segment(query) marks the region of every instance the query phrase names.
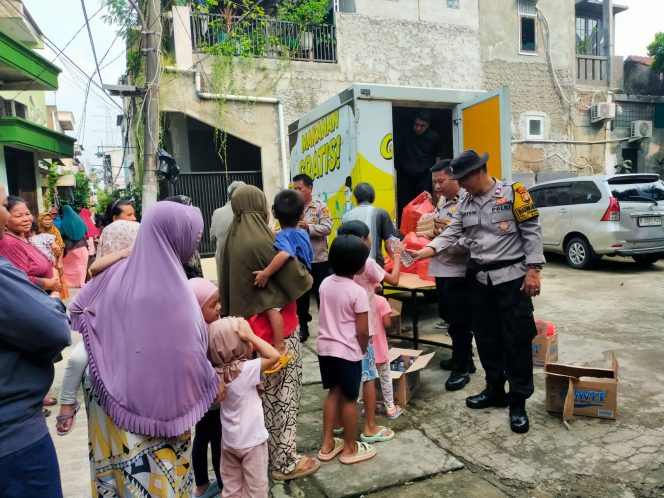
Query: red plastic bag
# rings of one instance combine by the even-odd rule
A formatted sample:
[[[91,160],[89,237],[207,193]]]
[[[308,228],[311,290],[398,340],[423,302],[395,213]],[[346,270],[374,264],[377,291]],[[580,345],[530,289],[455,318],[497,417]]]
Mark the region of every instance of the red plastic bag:
[[[435,281],[434,277],[428,275],[430,259],[417,262],[409,267],[401,266],[401,272],[415,274],[420,278],[424,280]],[[429,239],[422,237],[418,237],[415,232],[409,232],[403,240],[403,243],[406,249],[419,250],[426,246],[430,241]],[[387,272],[391,272],[393,268],[393,259],[386,255],[384,268]]]
[[[400,227],[401,234],[402,233],[416,232],[417,228],[417,222],[423,214],[431,213],[436,209],[424,192],[419,195],[403,208]]]

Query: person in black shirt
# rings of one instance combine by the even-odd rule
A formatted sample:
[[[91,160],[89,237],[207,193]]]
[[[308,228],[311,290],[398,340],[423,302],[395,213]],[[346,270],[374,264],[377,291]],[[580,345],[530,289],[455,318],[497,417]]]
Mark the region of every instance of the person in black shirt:
[[[398,213],[400,217],[404,207],[423,191],[430,191],[431,187],[430,169],[439,159],[440,140],[438,133],[430,129],[431,115],[428,110],[420,110],[415,116],[411,129],[397,137],[397,141],[395,149],[395,168],[397,172],[397,183]]]

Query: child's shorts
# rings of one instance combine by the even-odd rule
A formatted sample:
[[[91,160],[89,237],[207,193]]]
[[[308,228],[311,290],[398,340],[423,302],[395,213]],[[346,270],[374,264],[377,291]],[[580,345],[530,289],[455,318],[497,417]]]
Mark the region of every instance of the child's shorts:
[[[324,389],[332,389],[338,386],[341,390],[344,397],[349,400],[357,400],[359,396],[361,374],[362,372],[361,361],[351,361],[336,357],[330,356],[319,356],[319,365],[322,383]]]
[[[376,366],[374,349],[373,338],[374,337],[370,337],[367,347],[367,350],[361,362],[362,367],[361,378],[362,383],[374,380],[378,378],[378,374]]]

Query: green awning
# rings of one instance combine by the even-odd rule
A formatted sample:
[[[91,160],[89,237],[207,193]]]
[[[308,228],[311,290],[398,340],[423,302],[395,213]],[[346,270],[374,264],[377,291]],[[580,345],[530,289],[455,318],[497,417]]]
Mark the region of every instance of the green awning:
[[[30,90],[49,91],[58,89],[58,75],[61,71],[58,67],[29,48],[0,31],[0,90]]]
[[[46,158],[52,158],[73,157],[74,152],[73,147],[76,139],[67,135],[52,130],[21,118],[13,117],[0,117],[0,145],[6,145],[21,149],[35,151],[40,156]]]

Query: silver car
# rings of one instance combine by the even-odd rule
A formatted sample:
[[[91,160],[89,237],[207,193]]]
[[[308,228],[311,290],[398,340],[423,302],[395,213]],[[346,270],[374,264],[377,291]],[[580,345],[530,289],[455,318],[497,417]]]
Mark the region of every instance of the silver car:
[[[530,192],[539,212],[545,251],[563,254],[572,268],[586,269],[603,256],[631,256],[638,264],[649,265],[664,257],[664,182],[655,174],[619,174],[579,177],[540,183],[531,188]]]

